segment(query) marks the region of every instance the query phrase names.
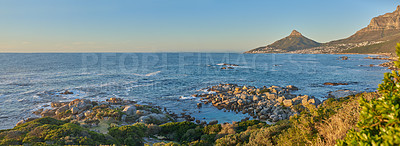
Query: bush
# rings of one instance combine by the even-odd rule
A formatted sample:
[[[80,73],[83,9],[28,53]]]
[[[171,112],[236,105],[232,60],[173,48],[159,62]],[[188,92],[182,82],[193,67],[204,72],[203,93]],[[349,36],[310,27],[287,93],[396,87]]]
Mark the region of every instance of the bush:
[[[200,127],[196,127],[198,128],[186,130],[188,131],[182,136],[181,141],[188,142],[195,141],[200,139],[203,133],[202,134],[202,129]]]
[[[378,92],[383,95],[377,99],[373,99],[369,101],[366,99],[361,99],[359,100],[361,108],[360,119],[357,125],[358,129],[354,129],[349,132],[344,140],[337,141],[339,145],[400,145],[400,91],[400,75],[398,71],[393,71],[390,73],[385,73],[383,81],[384,82],[379,85]],[[400,60],[400,44],[397,44],[396,53]],[[395,66],[399,68],[400,66],[400,62],[395,60]]]
[[[157,134],[161,131],[161,127],[157,125],[153,124],[146,124],[147,129],[146,134],[149,135],[153,135]]]
[[[203,132],[206,134],[216,134],[221,131],[222,127],[221,128],[221,124],[215,124],[213,125],[207,125],[207,126],[203,128]]]
[[[349,132],[344,140],[339,140],[337,145],[399,145],[400,143],[400,118],[400,76],[398,71],[393,71],[390,73],[385,73],[383,83],[379,84],[378,92],[383,95],[377,99],[372,99],[369,101],[366,99],[361,99],[359,100],[361,108],[360,119],[357,125],[358,129],[354,129]],[[400,60],[400,44],[397,44],[396,52]],[[400,62],[395,60],[395,66],[400,68]]]
[[[110,128],[109,133],[112,136],[122,143],[126,145],[142,145],[144,141],[142,137],[145,137],[147,128],[143,123],[136,123],[132,125],[130,125]]]
[[[168,139],[177,141],[181,141],[182,136],[190,129],[193,129],[197,127],[197,125],[191,122],[185,121],[183,122],[174,122],[168,123],[161,125],[160,124],[161,130],[161,134],[167,137]]]
[[[257,129],[262,127],[266,125],[266,123],[262,122],[261,122],[258,120],[246,120],[248,121],[238,122],[235,127],[235,131],[239,133],[243,131],[246,131],[250,126],[250,128],[254,128]],[[254,126],[256,127],[251,127]]]

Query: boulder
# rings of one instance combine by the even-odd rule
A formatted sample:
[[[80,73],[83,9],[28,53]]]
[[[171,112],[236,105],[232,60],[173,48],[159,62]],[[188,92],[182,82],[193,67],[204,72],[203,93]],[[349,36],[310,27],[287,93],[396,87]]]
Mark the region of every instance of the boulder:
[[[262,115],[258,118],[261,120],[266,120],[268,118],[264,115]]]
[[[299,89],[297,87],[292,85],[289,85],[285,87],[288,88],[286,89],[293,91],[295,91]]]
[[[153,113],[151,114],[150,114],[146,116],[142,116],[139,118],[139,122],[147,124],[152,124],[150,123],[159,124],[165,123],[169,121],[169,119],[166,115],[162,114],[157,114]]]
[[[281,96],[277,98],[279,99],[275,100],[280,103],[282,103],[285,99],[285,97],[283,96]]]
[[[89,117],[92,113],[92,112],[93,111],[89,110],[84,113],[85,117]]]
[[[17,126],[24,124],[26,122],[24,120],[20,120],[16,125]]]
[[[244,105],[244,103],[242,99],[240,99],[236,102],[240,105]]]
[[[253,101],[258,101],[259,99],[259,97],[255,95],[254,97],[253,95]]]
[[[218,120],[211,120],[209,123],[209,125],[213,125],[218,124]]]
[[[63,113],[69,109],[69,106],[66,104],[62,106],[55,111],[55,114],[58,115],[62,113]]]
[[[308,100],[308,103],[315,105],[318,105],[322,102],[317,98],[312,98]]]
[[[80,109],[76,107],[72,107],[71,110],[72,114],[77,114],[78,113]]]
[[[341,56],[340,59],[343,60],[348,60],[348,56]]]
[[[241,99],[246,100],[247,99],[247,95],[243,94],[241,94],[240,97]]]
[[[73,92],[71,92],[67,90],[59,94],[66,94],[64,95],[69,94],[73,94]]]
[[[198,103],[196,104],[198,108],[201,108],[202,107],[202,103]]]
[[[276,117],[272,118],[272,122],[276,122],[279,121],[279,117],[278,116],[274,116]]]
[[[118,104],[119,103],[123,103],[123,99],[119,98],[116,98],[115,97],[105,100],[110,103]]]
[[[25,119],[27,120],[22,120],[17,123],[16,126],[18,126],[27,122],[34,121],[32,120],[39,119],[35,117],[31,117],[29,118]]]
[[[129,106],[125,106],[125,107],[122,112],[123,112],[128,115],[132,115],[136,114],[136,107],[133,105],[127,105]]]
[[[264,94],[266,95],[269,100],[276,99],[277,97],[277,95],[273,93],[265,92]]]
[[[150,112],[145,110],[136,110],[136,114],[140,116],[142,116],[150,114]]]
[[[51,117],[55,116],[55,112],[56,110],[55,109],[51,110],[49,109],[45,109],[40,115],[43,117]]]
[[[70,102],[51,102],[51,107],[53,108],[60,107],[64,105],[66,105]]]
[[[121,121],[126,121],[126,119],[127,115],[122,115],[121,117]]]
[[[41,108],[33,112],[32,113],[36,115],[40,115],[41,112],[43,112],[43,108]]]
[[[76,119],[81,120],[84,118],[84,113],[81,113],[76,115]]]
[[[293,105],[292,100],[284,100],[283,102],[284,106],[289,107]]]
[[[326,85],[335,86],[342,85],[348,85],[348,83],[337,83],[327,82],[323,84]]]
[[[77,99],[75,100],[70,102],[69,105],[71,107],[77,107],[79,109],[78,113],[80,113],[86,110],[91,108],[93,106],[91,101],[86,99]]]

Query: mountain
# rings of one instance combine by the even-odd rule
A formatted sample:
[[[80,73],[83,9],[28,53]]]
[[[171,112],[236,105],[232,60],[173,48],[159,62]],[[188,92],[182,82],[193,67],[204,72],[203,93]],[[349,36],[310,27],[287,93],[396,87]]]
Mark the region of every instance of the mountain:
[[[295,30],[293,30],[290,35],[271,44],[267,46],[260,47],[246,52],[244,53],[277,53],[288,52],[297,50],[301,50],[307,48],[315,47],[320,46],[320,43],[319,43],[304,36],[299,32]]]
[[[351,36],[347,38],[333,41],[326,43],[319,43],[309,39],[301,35],[301,34],[294,30],[291,35],[273,43],[273,44],[267,46],[261,47],[245,52],[246,53],[305,53],[310,54],[333,53],[394,53],[396,44],[400,41],[400,6],[397,6],[397,9],[393,12],[378,16],[371,19],[370,24],[366,27],[361,29]]]
[[[400,6],[397,6],[397,9],[393,12],[378,16],[373,18],[368,26],[358,31],[353,35],[345,39],[329,42],[332,43],[351,43],[367,41],[382,41],[376,44],[357,47],[353,48],[343,51],[345,53],[392,53],[395,51],[395,47],[398,42],[400,42]]]

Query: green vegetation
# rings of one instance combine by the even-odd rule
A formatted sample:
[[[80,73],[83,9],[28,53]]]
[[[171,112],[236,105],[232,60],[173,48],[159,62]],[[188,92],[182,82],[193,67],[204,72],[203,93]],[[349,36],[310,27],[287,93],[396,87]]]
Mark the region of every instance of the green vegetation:
[[[114,127],[109,130],[109,134],[114,137],[120,142],[125,145],[133,145],[131,146],[139,145],[143,144],[144,140],[143,141],[143,137],[147,136],[146,134],[147,128],[144,124],[140,123],[135,123],[137,124],[124,126],[118,127]]]
[[[72,144],[90,145],[109,144],[120,144],[113,137],[94,132],[75,124],[69,123],[51,118],[45,117],[28,122],[19,126],[17,126],[12,129],[5,130],[1,131],[0,136],[0,145],[11,145],[34,144],[38,145],[53,144],[59,145]]]
[[[360,99],[361,110],[360,113],[360,119],[357,125],[357,129],[353,129],[348,133],[346,138],[338,143],[341,145],[364,145],[368,144],[379,145],[400,145],[400,79],[400,75],[398,71],[393,71],[390,73],[385,73],[383,83],[380,84],[378,90],[381,95],[378,99],[373,99],[369,101],[364,99]],[[396,53],[400,60],[400,44],[397,44]],[[395,60],[395,66],[400,68],[400,62]]]
[[[197,125],[191,122],[186,121],[184,122],[174,122],[168,123],[161,125],[160,124],[161,130],[161,134],[167,137],[168,139],[176,141],[183,141],[186,139],[182,139],[185,134],[186,134],[188,130],[193,129],[197,127]],[[185,138],[187,138],[186,136]]]

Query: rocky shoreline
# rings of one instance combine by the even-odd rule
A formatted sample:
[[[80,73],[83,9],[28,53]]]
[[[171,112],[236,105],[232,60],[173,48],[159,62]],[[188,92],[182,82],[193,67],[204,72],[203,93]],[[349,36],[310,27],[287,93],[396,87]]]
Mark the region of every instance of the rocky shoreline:
[[[221,110],[224,109],[224,111],[233,111],[239,113],[248,114],[254,118],[259,120],[266,121],[276,122],[280,120],[287,119],[291,116],[299,113],[300,109],[310,105],[317,106],[322,102],[319,99],[305,95],[296,95],[289,93],[292,91],[298,90],[298,88],[294,86],[290,85],[285,87],[274,86],[257,88],[253,86],[239,86],[235,84],[219,84],[219,85],[210,87],[205,90],[213,92],[193,95],[201,98],[202,103],[207,104],[211,103],[215,107]],[[201,103],[197,105],[201,108]]]
[[[219,124],[217,120],[207,122],[190,116],[185,113],[175,114],[162,107],[149,105],[141,105],[134,101],[117,98],[110,98],[104,101],[93,101],[86,99],[77,99],[67,102],[52,102],[51,104],[33,112],[43,118],[30,118],[19,121],[16,125],[17,128],[26,125],[39,120],[50,120],[53,118],[61,122],[78,125],[83,128],[82,131],[87,130],[95,133],[107,135],[113,135],[117,140],[115,129],[123,130],[137,126],[145,126],[146,136],[142,136],[141,142],[150,144],[157,143],[163,143],[173,141],[183,141],[176,138],[176,131],[179,131],[180,125],[190,125],[193,130],[181,133],[179,137],[183,137],[187,136],[200,128],[207,129],[200,132],[204,134],[210,129],[221,131],[211,137],[215,137],[214,141],[235,130],[236,132],[240,131],[240,127],[247,124],[260,126],[268,124],[280,123],[279,121],[295,118],[303,112],[318,107],[324,106],[320,100],[314,97],[306,95],[297,95],[292,93],[300,89],[292,85],[284,87],[274,86],[266,87],[242,86],[235,84],[218,84],[220,85],[211,86],[202,90],[208,92],[192,95],[199,100],[196,108],[203,108],[203,104],[212,104],[216,109],[233,112],[250,115],[254,120],[250,120],[250,117],[236,122]],[[345,90],[339,90],[334,92],[329,93],[326,98],[332,98],[336,99],[350,95],[354,95],[360,92]],[[77,144],[68,140],[64,141],[73,144]],[[75,138],[80,136],[71,136]],[[52,141],[44,141],[47,143]]]
[[[287,119],[296,114],[301,114],[298,112],[309,106],[317,106],[322,103],[318,98],[306,95],[297,95],[291,93],[300,89],[292,85],[284,87],[274,86],[268,87],[240,86],[236,84],[220,84],[203,89],[209,92],[191,95],[200,99],[197,108],[202,108],[204,104],[211,104],[218,109],[227,112],[235,112],[250,115],[241,121],[249,120],[251,118],[263,121],[275,122]],[[107,121],[107,123],[112,123],[116,125],[127,125],[139,122],[147,124],[161,124],[171,122],[175,122],[188,121],[203,125],[209,125],[218,124],[217,120],[207,122],[193,117],[184,112],[177,114],[159,106],[141,105],[134,101],[126,100],[119,98],[111,98],[104,101],[93,101],[85,99],[78,99],[68,102],[51,102],[51,108],[44,107],[32,113],[42,117],[51,117],[60,120],[64,120],[76,122],[85,127],[98,127],[101,121]],[[17,126],[33,120],[38,118],[28,118],[17,123]],[[356,91],[346,91],[345,95],[353,95]],[[328,94],[327,98],[337,98],[335,94]]]
[[[391,70],[400,70],[399,68],[395,67],[395,65],[394,61],[397,61],[397,58],[396,57],[392,57],[384,55],[383,56],[371,57],[369,56],[364,58],[366,59],[381,60],[386,60],[389,62],[385,62],[381,64],[379,64],[379,66],[386,67]]]
[[[109,121],[116,124],[123,125],[139,122],[145,123],[147,124],[151,123],[160,124],[172,121],[176,121],[174,117],[162,111],[160,107],[151,106],[135,104],[137,103],[134,101],[125,100],[118,98],[111,98],[104,101],[93,101],[85,99],[76,99],[70,102],[51,102],[51,109],[40,109],[33,112],[33,113],[42,117],[51,117],[60,120],[66,120],[79,123],[85,127],[95,127],[99,125],[100,121],[105,120]],[[17,123],[17,126],[33,119],[34,118],[28,118]]]

